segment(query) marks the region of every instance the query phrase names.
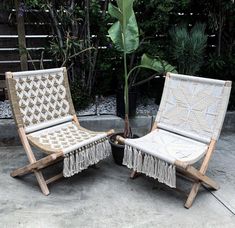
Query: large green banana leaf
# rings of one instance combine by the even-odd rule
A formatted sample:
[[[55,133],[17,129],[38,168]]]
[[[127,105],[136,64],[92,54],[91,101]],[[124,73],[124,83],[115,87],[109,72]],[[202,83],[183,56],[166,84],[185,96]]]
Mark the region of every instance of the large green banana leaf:
[[[118,20],[118,21],[114,23],[108,31],[109,35],[117,50],[120,51],[127,53],[130,53],[134,51],[138,48],[139,44],[139,32],[138,27],[133,9],[133,1],[135,0],[117,0],[117,4],[118,8],[111,3],[109,3],[108,11],[110,15]]]
[[[174,67],[167,62],[166,61],[150,57],[145,54],[143,54],[141,58],[141,65],[139,66],[146,68],[151,69],[159,73],[160,74],[164,74],[168,72],[177,73],[177,72]]]

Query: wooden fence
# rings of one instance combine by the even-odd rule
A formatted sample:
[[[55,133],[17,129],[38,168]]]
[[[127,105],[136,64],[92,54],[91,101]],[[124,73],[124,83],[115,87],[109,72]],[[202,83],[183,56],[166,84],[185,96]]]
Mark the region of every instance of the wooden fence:
[[[20,60],[19,51],[18,38],[16,18],[16,13],[14,9],[10,11],[6,11],[0,10],[0,100],[4,100],[6,96],[5,81],[5,71],[20,71]],[[37,15],[32,13],[28,13],[25,17],[25,32],[27,52],[30,54],[31,58],[32,59],[28,58],[28,65],[29,69],[34,69],[34,65],[38,69],[40,68],[41,56],[45,46],[48,46],[48,43],[52,36],[50,25],[40,20]],[[50,56],[44,56],[43,61],[44,68],[48,68],[52,66],[52,60]]]
[[[5,71],[19,71],[21,67],[20,66],[20,61],[18,39],[17,27],[16,18],[16,11],[13,9],[8,11],[6,10],[0,10],[0,100],[6,99],[5,78]],[[49,45],[49,42],[53,36],[51,28],[49,23],[44,19],[49,17],[48,12],[44,12],[44,15],[39,17],[39,13],[35,12],[26,12],[24,16],[25,32],[27,52],[30,54],[31,59],[28,57],[28,66],[29,70],[34,68],[35,65],[36,69],[40,69],[41,59],[43,63],[44,68],[48,68],[53,67],[52,63],[53,63],[52,57],[49,55],[43,55],[43,61],[41,55],[45,47]],[[210,35],[209,40],[209,46],[213,48],[215,41],[215,37]],[[179,14],[182,18],[184,16]],[[160,35],[157,39],[161,38]],[[40,11],[40,16],[42,13]]]

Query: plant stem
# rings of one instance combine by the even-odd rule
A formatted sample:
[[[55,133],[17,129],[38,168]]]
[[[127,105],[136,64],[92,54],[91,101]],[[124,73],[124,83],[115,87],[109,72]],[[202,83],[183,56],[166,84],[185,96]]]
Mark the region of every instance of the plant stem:
[[[124,136],[123,134],[124,138],[127,138],[132,137],[130,125],[129,120],[129,115],[127,114],[125,114],[124,127]]]
[[[127,64],[126,53],[125,51],[123,55],[124,67],[124,78],[125,82],[124,87],[124,95],[125,111],[125,121],[124,132],[124,136],[125,138],[130,137],[131,129],[130,131],[129,116],[129,101],[128,84],[128,79]]]
[[[125,82],[124,89],[124,96],[125,110],[125,114],[127,114],[128,116],[129,112],[129,107],[128,109],[129,103],[128,84],[128,80],[127,65],[126,56],[126,52],[124,52],[124,78]]]
[[[140,81],[136,83],[132,84],[132,87],[135,87],[143,84],[153,79],[158,75],[156,74],[154,74],[152,75],[146,79]]]

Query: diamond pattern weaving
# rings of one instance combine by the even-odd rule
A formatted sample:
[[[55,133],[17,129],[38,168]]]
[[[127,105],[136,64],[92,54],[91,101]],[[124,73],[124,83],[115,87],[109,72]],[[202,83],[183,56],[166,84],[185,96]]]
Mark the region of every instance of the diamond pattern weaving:
[[[93,138],[98,135],[98,133],[85,131],[80,129],[79,129],[77,125],[72,123],[70,123],[56,129],[52,129],[48,131],[40,132],[33,134],[31,140],[36,140],[41,144],[48,147],[51,150],[56,150],[69,148],[71,146],[79,144],[81,142],[92,139]]]
[[[32,75],[33,76],[20,77],[14,78],[15,83],[16,94],[19,100],[20,111],[22,115],[23,121],[26,126],[30,126],[36,124],[51,120],[66,116],[69,112],[69,103],[66,98],[66,90],[63,84],[64,78],[62,71],[61,73]]]

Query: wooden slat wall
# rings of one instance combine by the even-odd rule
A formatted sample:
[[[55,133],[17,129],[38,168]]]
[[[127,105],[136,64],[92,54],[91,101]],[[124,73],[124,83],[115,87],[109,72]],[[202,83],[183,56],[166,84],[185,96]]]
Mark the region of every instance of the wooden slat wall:
[[[15,10],[11,11],[0,11],[0,80],[3,80],[5,71],[8,70],[14,71],[19,70],[19,66],[17,66],[16,61],[19,61],[18,45],[18,41],[17,28],[15,21]],[[28,13],[25,17],[25,22],[26,40],[27,48],[33,60],[40,60],[42,49],[47,45],[50,40],[52,35],[50,31],[50,25],[45,23],[33,13]],[[49,58],[48,56],[44,56],[45,60]]]
[[[0,10],[0,101],[5,99],[4,93],[4,89],[5,83],[4,84],[5,75],[4,75],[6,71],[20,71],[20,66],[18,44],[18,39],[16,22],[15,17],[15,10],[8,11],[4,10]],[[41,17],[37,12],[30,12],[25,14],[25,28],[27,48],[38,70],[40,68],[39,64],[42,52],[44,47],[48,45],[50,40],[53,35],[51,31],[50,24],[46,21],[49,16],[48,12],[44,12],[45,16],[40,12]],[[44,55],[44,63],[43,61],[44,68],[48,68],[53,67],[52,62],[52,57],[48,55]],[[210,36],[208,40],[208,47],[211,48],[215,42],[215,36]],[[34,69],[32,63],[31,65],[31,60],[28,60],[29,65],[29,69]],[[160,36],[155,39],[163,39],[165,38]],[[192,16],[192,20],[195,19],[196,15]],[[101,5],[104,2],[101,0]],[[180,17],[185,17],[181,15]]]
[[[15,10],[9,11],[0,10],[0,100],[4,100],[6,98],[5,81],[5,71],[20,71],[20,64],[19,57],[18,42],[17,27],[15,21]],[[25,16],[25,24],[26,38],[27,50],[29,51],[30,55],[33,60],[36,67],[38,70],[40,67],[40,60],[43,49],[49,42],[52,36],[50,29],[50,25],[42,20],[48,17],[47,13],[45,11],[45,16],[39,18],[36,13],[27,13]],[[46,69],[52,67],[52,61],[51,56],[46,56],[44,53],[44,60],[43,64]],[[32,60],[28,60],[29,69],[34,69],[33,65],[31,64]]]

